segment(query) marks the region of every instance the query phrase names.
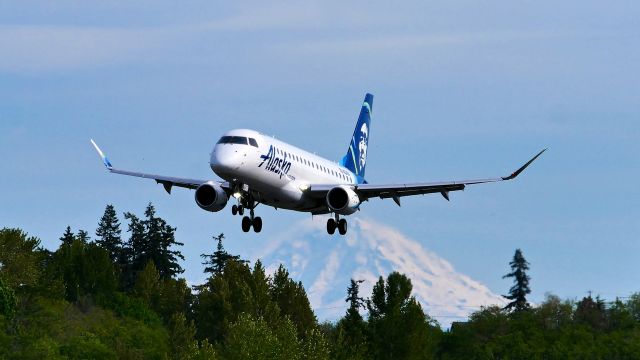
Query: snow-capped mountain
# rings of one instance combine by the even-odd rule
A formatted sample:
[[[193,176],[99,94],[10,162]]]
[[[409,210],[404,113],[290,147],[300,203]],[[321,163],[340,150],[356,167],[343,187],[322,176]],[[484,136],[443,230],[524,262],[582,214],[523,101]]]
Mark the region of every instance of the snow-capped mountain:
[[[347,306],[344,300],[350,278],[366,280],[361,286],[361,296],[369,298],[373,286],[380,275],[385,276],[394,270],[405,274],[412,280],[413,293],[426,311],[444,327],[448,327],[452,321],[462,320],[480,306],[495,304],[504,305],[505,299],[491,292],[486,286],[455,270],[451,264],[434,253],[426,249],[418,242],[408,238],[396,229],[366,219],[351,218],[348,236],[333,236],[328,242],[325,230],[326,218],[316,216],[314,220],[308,219],[297,223],[271,240],[253,258],[262,260],[270,274],[282,263],[286,266],[293,278],[301,281],[307,290],[310,301],[320,321],[337,319],[344,314]]]

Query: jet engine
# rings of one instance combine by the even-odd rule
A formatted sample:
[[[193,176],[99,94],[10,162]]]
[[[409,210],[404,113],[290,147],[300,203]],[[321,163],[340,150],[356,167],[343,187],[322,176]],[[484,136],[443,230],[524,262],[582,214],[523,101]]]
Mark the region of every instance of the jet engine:
[[[228,197],[226,193],[222,187],[216,183],[210,181],[201,185],[196,189],[195,194],[195,200],[198,206],[204,210],[212,212],[217,212],[223,209],[227,203]]]
[[[334,212],[343,215],[348,215],[352,214],[356,211],[361,202],[357,194],[350,188],[346,186],[338,186],[333,188],[327,193],[326,200],[328,207]]]

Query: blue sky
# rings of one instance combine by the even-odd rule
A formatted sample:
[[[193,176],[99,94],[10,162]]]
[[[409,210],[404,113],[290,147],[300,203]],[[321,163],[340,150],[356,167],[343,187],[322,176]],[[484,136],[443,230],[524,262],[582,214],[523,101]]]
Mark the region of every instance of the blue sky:
[[[590,290],[609,299],[639,291],[640,215],[639,165],[640,145],[640,4],[636,1],[520,1],[411,1],[389,6],[387,2],[275,2],[237,3],[149,1],[131,2],[56,1],[55,5],[36,1],[0,2],[0,226],[18,226],[41,238],[47,247],[54,248],[66,225],[93,231],[107,203],[113,203],[118,211],[142,213],[149,200],[177,231],[184,244],[186,277],[193,282],[202,278],[199,254],[212,248],[211,235],[225,232],[229,250],[249,257],[260,249],[261,243],[307,215],[262,208],[265,229],[261,235],[241,233],[239,220],[225,211],[213,215],[196,208],[192,192],[176,190],[169,197],[153,182],[106,174],[88,140],[93,136],[118,167],[193,178],[214,177],[207,165],[209,151],[221,133],[231,128],[250,127],[337,160],[344,154],[365,92],[375,93],[367,176],[369,182],[432,181],[506,175],[545,146],[550,149],[515,182],[472,187],[452,195],[450,204],[437,195],[404,199],[400,209],[391,201],[370,201],[359,216],[394,227],[452,263],[455,268],[502,294],[508,290],[509,281],[501,279],[515,248],[522,248],[531,265],[533,300],[539,302],[547,291],[571,298],[584,296]]]

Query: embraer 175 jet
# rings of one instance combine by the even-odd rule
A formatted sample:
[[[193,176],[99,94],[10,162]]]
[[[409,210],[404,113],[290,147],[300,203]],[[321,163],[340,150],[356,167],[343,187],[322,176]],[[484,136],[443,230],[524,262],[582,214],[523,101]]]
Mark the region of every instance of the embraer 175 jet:
[[[242,217],[242,230],[247,233],[252,227],[257,234],[262,228],[262,219],[253,214],[259,204],[314,214],[334,214],[327,220],[327,233],[334,234],[336,228],[342,236],[347,233],[347,221],[340,216],[350,215],[359,210],[362,203],[372,198],[391,198],[400,207],[400,197],[421,194],[439,193],[448,201],[450,191],[462,190],[468,185],[503,181],[514,179],[547,149],[542,151],[509,176],[474,180],[402,184],[370,184],[364,179],[373,105],[373,95],[366,94],[355,129],[345,156],[337,163],[328,160],[289,144],[264,135],[256,131],[243,129],[232,130],[224,134],[214,146],[210,156],[210,168],[224,181],[192,179],[141,173],[114,168],[111,163],[93,140],[91,142],[101,157],[108,171],[113,173],[152,179],[163,186],[169,194],[173,186],[195,189],[195,203],[205,211],[218,212],[225,207],[231,197],[235,198],[231,213],[243,216],[246,208],[250,215]]]

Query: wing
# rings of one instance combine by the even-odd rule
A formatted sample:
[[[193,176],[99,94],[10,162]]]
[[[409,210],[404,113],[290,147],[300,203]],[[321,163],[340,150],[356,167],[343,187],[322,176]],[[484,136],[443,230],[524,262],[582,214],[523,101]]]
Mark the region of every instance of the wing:
[[[106,156],[94,141],[91,139],[92,144],[100,156],[107,170],[112,173],[150,179],[154,179],[158,184],[162,184],[167,193],[171,193],[171,188],[174,186],[192,189],[195,189],[202,184],[212,180],[191,179],[144,173],[137,172],[119,169],[114,168]],[[224,182],[218,182],[228,193],[230,190],[228,183]]]
[[[377,197],[384,199],[391,198],[400,206],[400,197],[406,196],[435,193],[441,193],[444,198],[449,200],[449,191],[455,191],[464,190],[467,185],[506,181],[511,180],[515,178],[543,153],[548,149],[544,149],[509,176],[492,178],[467,180],[438,182],[378,185],[374,184],[364,184],[354,185],[353,189],[360,197],[362,201],[372,198]],[[314,195],[321,196],[337,185],[312,185],[309,190]]]

